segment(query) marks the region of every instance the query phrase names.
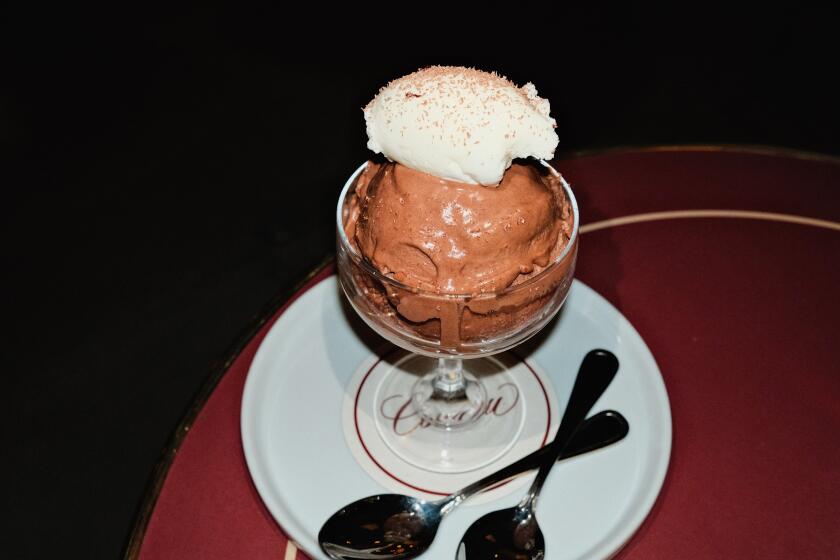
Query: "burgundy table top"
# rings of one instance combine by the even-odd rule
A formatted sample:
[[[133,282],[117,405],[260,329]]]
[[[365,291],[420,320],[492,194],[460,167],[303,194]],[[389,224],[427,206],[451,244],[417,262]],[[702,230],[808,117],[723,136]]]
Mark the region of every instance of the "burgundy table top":
[[[840,160],[737,149],[685,148],[612,152],[558,161],[557,167],[574,187],[583,221],[577,277],[606,297],[630,320],[648,344],[659,365],[669,393],[673,419],[673,447],[668,477],[650,516],[617,558],[840,558],[840,359]],[[305,558],[287,539],[261,502],[249,476],[242,451],[239,426],[241,396],[249,365],[268,328],[286,307],[277,300],[216,373],[175,437],[138,523],[126,557],[144,559]],[[333,272],[329,265],[310,278],[302,290]]]

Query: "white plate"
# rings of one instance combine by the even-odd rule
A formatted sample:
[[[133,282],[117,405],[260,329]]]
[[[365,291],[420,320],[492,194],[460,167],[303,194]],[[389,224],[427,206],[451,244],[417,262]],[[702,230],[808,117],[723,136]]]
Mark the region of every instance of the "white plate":
[[[383,487],[365,471],[347,445],[342,424],[342,409],[346,391],[359,367],[374,356],[368,345],[380,342],[344,308],[334,275],[311,288],[284,312],[271,328],[253,360],[243,394],[241,424],[244,453],[254,484],[270,512],[293,541],[312,558],[326,559],[317,544],[317,534],[324,521],[340,507],[366,496],[394,490]],[[546,539],[549,559],[606,558],[615,553],[636,531],[652,508],[664,480],[670,458],[671,422],[668,398],[658,367],[643,340],[629,322],[600,295],[576,280],[560,315],[541,338],[526,349],[528,362],[537,364],[552,382],[560,403],[565,403],[582,357],[593,348],[605,348],[615,353],[621,363],[617,377],[593,410],[614,409],[622,413],[631,425],[627,438],[611,447],[566,461],[554,469],[543,490],[537,514]],[[454,558],[460,538],[472,522],[485,513],[517,503],[520,492],[511,492],[490,502],[462,505],[446,518],[427,557],[438,559]]]

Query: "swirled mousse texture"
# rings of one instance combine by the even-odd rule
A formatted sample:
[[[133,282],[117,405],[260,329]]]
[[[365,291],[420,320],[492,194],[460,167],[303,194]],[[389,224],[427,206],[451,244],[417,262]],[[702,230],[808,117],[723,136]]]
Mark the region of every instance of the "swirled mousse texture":
[[[370,149],[406,166],[444,179],[487,186],[499,184],[506,170],[515,158],[551,159],[558,142],[554,119],[550,117],[550,106],[548,101],[539,97],[533,83],[520,87],[498,75],[469,68],[437,66],[423,69],[393,81],[383,88],[365,108],[364,113]]]
[[[354,209],[347,224],[347,233],[363,256],[379,271],[409,286],[445,294],[478,294],[498,291],[526,278],[540,270],[560,254],[571,236],[572,212],[558,177],[536,164],[513,164],[496,188],[445,180],[395,163],[381,164],[370,163],[358,181],[351,205]]]
[[[445,180],[394,163],[368,164],[345,203],[343,212],[346,236],[363,261],[400,284],[382,282],[354,268],[359,291],[357,303],[384,321],[401,325],[396,330],[416,333],[415,345],[422,339],[432,341],[425,348],[437,348],[456,353],[473,352],[471,348],[525,333],[555,312],[570,287],[577,248],[568,246],[573,241],[574,211],[558,177],[535,164],[513,164],[496,189]],[[470,296],[465,298],[447,299],[449,295]]]

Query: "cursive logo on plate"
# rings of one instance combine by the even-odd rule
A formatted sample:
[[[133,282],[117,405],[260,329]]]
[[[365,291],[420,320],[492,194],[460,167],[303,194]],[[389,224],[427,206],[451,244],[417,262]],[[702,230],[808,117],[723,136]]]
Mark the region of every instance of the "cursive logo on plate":
[[[421,418],[413,408],[411,402],[411,397],[401,394],[396,394],[382,398],[378,413],[387,420],[395,435],[404,437],[410,435],[419,429],[427,429],[432,425],[427,419]],[[507,382],[498,386],[495,392],[489,396],[486,405],[477,413],[479,417],[483,416],[500,417],[507,415],[519,405],[520,396],[519,390],[515,384]],[[455,417],[456,422],[460,423],[469,419],[464,417]]]

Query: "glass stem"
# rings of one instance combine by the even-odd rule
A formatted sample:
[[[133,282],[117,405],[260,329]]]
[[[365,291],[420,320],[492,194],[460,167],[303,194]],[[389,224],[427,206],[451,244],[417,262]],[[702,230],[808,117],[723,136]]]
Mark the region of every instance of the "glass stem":
[[[433,385],[434,397],[440,399],[460,399],[464,398],[466,391],[466,382],[463,373],[463,364],[461,359],[455,358],[439,358],[438,361],[437,373]]]

